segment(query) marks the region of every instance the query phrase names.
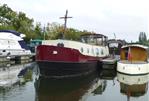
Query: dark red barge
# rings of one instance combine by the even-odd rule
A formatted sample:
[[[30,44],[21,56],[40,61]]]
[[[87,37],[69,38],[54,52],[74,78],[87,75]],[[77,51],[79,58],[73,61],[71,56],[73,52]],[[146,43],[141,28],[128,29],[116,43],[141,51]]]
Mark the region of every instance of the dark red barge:
[[[41,76],[50,77],[71,77],[89,74],[97,69],[98,62],[100,62],[100,60],[109,56],[109,51],[107,46],[106,45],[107,37],[103,35],[99,34],[87,34],[81,36],[81,42],[76,41],[64,40],[60,39],[56,40],[44,40],[42,43],[42,45],[39,45],[36,50],[36,59],[38,66],[39,64],[40,74]]]

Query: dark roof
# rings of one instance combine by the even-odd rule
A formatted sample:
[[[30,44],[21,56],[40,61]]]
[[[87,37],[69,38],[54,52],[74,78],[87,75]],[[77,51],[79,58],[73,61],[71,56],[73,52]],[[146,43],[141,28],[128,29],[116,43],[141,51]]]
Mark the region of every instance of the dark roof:
[[[102,34],[84,34],[82,35],[80,36],[82,37],[84,37],[91,36],[99,38],[97,37],[103,37],[107,38],[108,37]]]
[[[0,32],[6,32],[11,33],[17,36],[20,36],[21,33],[17,32],[13,30],[0,30]]]
[[[126,41],[125,40],[115,39],[110,39],[106,42],[110,44],[111,43],[118,43],[122,45],[125,45],[126,43]]]

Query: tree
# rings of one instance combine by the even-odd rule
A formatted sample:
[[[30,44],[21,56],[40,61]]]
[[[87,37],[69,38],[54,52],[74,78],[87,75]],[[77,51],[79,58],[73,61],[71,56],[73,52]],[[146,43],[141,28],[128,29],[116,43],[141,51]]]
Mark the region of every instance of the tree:
[[[139,37],[139,43],[146,45],[147,43],[147,37],[145,32],[140,32]]]
[[[62,38],[62,34],[64,34],[66,34],[65,35],[65,39],[72,40],[78,40],[80,39],[80,35],[85,34],[92,33],[94,32],[89,32],[85,30],[84,31],[80,31],[76,29],[72,28],[67,28],[65,32],[65,33],[64,32],[64,26],[54,22],[53,23],[49,23],[45,26],[43,28],[40,22],[38,22],[34,27],[34,20],[27,17],[25,13],[21,12],[18,13],[14,11],[5,4],[1,6],[0,7],[0,30],[14,30],[21,33],[23,33],[27,36],[23,39],[28,42],[32,39],[55,39]],[[140,40],[144,40],[146,39],[142,39],[142,33],[141,36]],[[145,34],[144,38],[146,36]]]
[[[36,25],[34,31],[37,35],[37,39],[43,39],[43,35],[41,25],[41,23],[36,23]]]
[[[53,22],[54,23],[48,23],[46,28],[46,32],[48,37],[48,39],[56,39],[61,38],[61,34],[63,31],[63,26],[57,23]]]
[[[26,36],[25,40],[28,41],[30,40],[30,36],[34,36],[32,35],[34,32],[33,19],[28,18],[25,13],[21,12],[18,13],[14,11],[5,4],[1,6],[0,7],[0,29],[7,30],[14,30],[18,32],[20,32],[26,34]]]
[[[139,42],[146,42],[147,41],[147,37],[145,32],[140,32],[139,37]]]

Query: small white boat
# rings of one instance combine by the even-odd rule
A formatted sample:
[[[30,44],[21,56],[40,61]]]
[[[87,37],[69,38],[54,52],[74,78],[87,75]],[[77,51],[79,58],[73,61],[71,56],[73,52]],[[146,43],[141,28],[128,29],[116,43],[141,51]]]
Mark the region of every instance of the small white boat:
[[[27,46],[24,40],[22,39],[26,36],[24,34],[16,32],[17,31],[7,30],[0,30],[0,56],[17,56],[26,55],[30,55],[31,53],[31,52]]]
[[[121,50],[120,57],[120,61],[118,61],[117,66],[117,71],[125,74],[135,75],[144,74],[148,74],[149,72],[149,63],[148,50],[149,48],[143,45],[135,44],[131,44],[133,45],[127,45],[122,47]]]

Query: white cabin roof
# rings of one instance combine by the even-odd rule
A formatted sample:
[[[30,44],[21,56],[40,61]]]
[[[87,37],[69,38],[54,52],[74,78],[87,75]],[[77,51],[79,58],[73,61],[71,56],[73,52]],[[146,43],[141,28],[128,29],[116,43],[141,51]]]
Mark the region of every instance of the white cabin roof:
[[[0,32],[0,39],[13,40],[19,40],[17,41],[22,40],[24,40],[22,38],[18,36],[13,34],[14,33],[8,32]]]
[[[122,48],[133,47],[139,47],[144,49],[148,49],[149,47],[143,45],[137,44],[132,44],[128,45],[122,46]]]

